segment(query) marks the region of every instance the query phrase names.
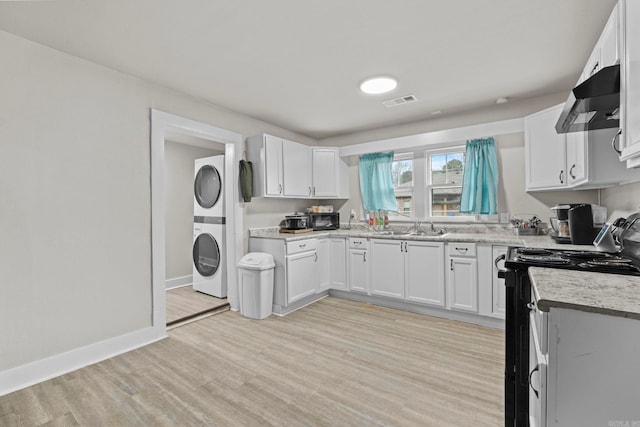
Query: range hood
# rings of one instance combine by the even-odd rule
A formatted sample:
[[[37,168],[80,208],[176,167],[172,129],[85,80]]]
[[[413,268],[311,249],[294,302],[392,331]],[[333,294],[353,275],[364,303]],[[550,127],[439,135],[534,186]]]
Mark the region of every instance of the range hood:
[[[620,83],[620,65],[616,64],[602,69],[573,89],[556,125],[556,133],[562,133],[619,127]]]

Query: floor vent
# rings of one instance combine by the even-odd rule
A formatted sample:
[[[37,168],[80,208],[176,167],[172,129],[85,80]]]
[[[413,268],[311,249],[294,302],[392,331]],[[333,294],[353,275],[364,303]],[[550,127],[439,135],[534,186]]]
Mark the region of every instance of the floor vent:
[[[409,103],[416,102],[417,98],[413,95],[406,95],[408,96],[404,96],[381,102],[387,107],[392,107]]]

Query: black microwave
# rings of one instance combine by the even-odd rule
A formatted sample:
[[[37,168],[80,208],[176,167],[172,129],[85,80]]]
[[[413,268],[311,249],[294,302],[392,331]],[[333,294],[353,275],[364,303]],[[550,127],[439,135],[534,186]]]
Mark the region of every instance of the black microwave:
[[[310,219],[310,227],[314,230],[334,230],[340,228],[339,212],[334,212],[332,213],[312,213],[308,214]]]

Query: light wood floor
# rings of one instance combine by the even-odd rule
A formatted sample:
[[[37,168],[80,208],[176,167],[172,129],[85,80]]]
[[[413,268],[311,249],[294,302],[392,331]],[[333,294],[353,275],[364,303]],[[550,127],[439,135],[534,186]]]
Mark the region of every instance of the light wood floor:
[[[172,289],[166,291],[166,321],[168,326],[173,325],[184,320],[196,317],[223,307],[228,307],[228,303],[226,298],[218,298],[196,291],[190,285]]]
[[[0,398],[0,426],[22,425],[147,426],[263,426],[268,425],[291,426],[499,426],[503,424],[503,331],[332,298],[327,298],[282,318],[272,316],[264,320],[250,320],[230,311],[171,330],[169,338],[145,347]]]

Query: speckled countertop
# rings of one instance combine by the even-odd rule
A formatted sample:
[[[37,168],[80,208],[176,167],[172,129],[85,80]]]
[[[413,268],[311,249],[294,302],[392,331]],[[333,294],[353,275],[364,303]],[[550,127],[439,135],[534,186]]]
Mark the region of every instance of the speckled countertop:
[[[427,241],[464,242],[498,244],[508,246],[517,246],[587,250],[594,248],[590,245],[577,245],[557,244],[547,235],[531,236],[520,236],[513,234],[513,230],[503,225],[461,225],[445,226],[447,233],[442,235],[428,236],[386,235],[378,233],[359,224],[349,229],[344,228],[328,231],[318,231],[298,234],[280,233],[278,227],[261,228],[249,230],[249,237],[258,238],[281,239],[287,241],[293,241],[316,237],[351,237],[385,239]],[[404,231],[410,228],[410,226],[394,227],[392,229]],[[425,230],[429,227],[424,225],[420,228]],[[436,229],[443,228],[436,224]]]
[[[543,311],[549,311],[550,307],[565,308],[614,316],[636,319],[640,320],[640,276],[621,275],[536,267],[532,267],[528,270],[532,284],[532,288],[536,298],[538,308]]]

